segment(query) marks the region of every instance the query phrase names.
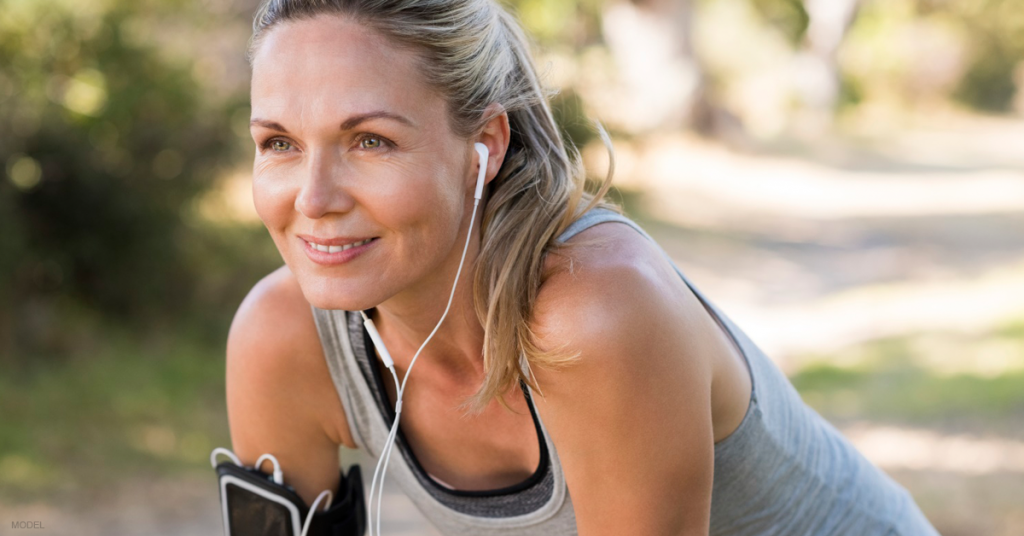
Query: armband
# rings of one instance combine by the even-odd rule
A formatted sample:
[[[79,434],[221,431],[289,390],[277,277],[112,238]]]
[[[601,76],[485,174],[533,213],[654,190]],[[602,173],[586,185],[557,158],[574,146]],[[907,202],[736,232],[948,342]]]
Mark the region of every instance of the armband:
[[[225,461],[215,465],[219,486],[221,507],[225,536],[364,536],[366,528],[366,512],[360,466],[351,465],[347,473],[340,470],[340,482],[328,509],[324,511],[322,502],[310,515],[310,508],[296,492],[292,486],[277,482],[257,468],[242,466],[232,454],[232,461]],[[309,515],[313,516],[306,533],[301,532]]]

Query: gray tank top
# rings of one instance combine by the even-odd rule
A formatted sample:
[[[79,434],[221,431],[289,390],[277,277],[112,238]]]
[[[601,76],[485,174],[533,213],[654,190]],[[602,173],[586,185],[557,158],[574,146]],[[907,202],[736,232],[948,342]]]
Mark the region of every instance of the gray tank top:
[[[804,404],[794,388],[772,361],[676,267],[678,274],[746,358],[753,386],[747,412],[735,432],[714,446],[714,473],[710,526],[710,535],[819,535],[882,536],[937,535],[907,491],[864,458],[835,428]],[[529,388],[523,390],[537,429],[541,460],[536,472],[518,485],[489,491],[456,491],[436,481],[422,468],[402,434],[398,434],[397,449],[402,455],[393,457],[388,472],[420,510],[444,535],[573,536],[577,534],[572,506],[557,452],[532,404]],[[358,312],[312,308],[329,368],[357,446],[374,458],[379,457],[395,414],[384,391],[382,374],[374,362],[373,346]],[[654,242],[642,228],[623,215],[595,207],[559,236],[561,242],[592,226],[604,222],[622,222]]]

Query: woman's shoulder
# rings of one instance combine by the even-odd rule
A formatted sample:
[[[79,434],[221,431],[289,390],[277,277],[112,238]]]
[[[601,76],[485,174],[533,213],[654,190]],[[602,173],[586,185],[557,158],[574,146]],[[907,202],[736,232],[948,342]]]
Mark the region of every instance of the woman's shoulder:
[[[608,353],[597,350],[610,348],[623,349],[642,342],[638,338],[656,336],[655,330],[660,327],[672,327],[675,334],[683,331],[692,300],[687,300],[685,285],[657,245],[622,222],[604,222],[587,228],[567,240],[564,247],[554,251],[545,258],[541,285],[531,315],[531,330],[535,333],[538,346],[543,350],[568,346],[583,354],[591,353],[590,359],[599,359]],[[620,359],[618,353],[602,359]]]
[[[261,391],[264,398],[279,396],[291,397],[289,404],[300,402],[310,408],[334,442],[352,447],[353,443],[343,411],[335,407],[339,402],[332,383],[310,304],[305,298],[294,276],[286,266],[282,266],[256,283],[239,307],[232,322],[227,343],[228,398],[246,391]]]
[[[574,235],[546,256],[543,263],[541,283],[533,309],[534,322],[552,327],[561,320],[570,321],[575,330],[581,327],[575,320],[614,320],[629,312],[635,312],[647,302],[651,295],[661,294],[679,285],[679,279],[656,245],[626,224],[618,221],[608,221],[593,225]]]
[[[239,306],[232,323],[229,335],[229,350],[234,343],[256,348],[265,348],[269,351],[286,347],[292,351],[315,351],[319,349],[319,341],[310,306],[304,297],[296,279],[287,266],[282,266],[256,283]]]
[[[239,311],[244,311],[252,307],[264,307],[271,305],[278,307],[284,306],[293,309],[300,307],[309,307],[304,298],[296,278],[287,265],[283,265],[258,281],[249,292],[239,307]]]

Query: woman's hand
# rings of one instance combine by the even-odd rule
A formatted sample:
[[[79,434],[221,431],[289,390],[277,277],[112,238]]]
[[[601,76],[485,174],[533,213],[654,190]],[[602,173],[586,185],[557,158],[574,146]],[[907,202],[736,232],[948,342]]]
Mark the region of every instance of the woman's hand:
[[[293,487],[307,505],[311,505],[319,493],[325,489],[336,492],[340,476],[339,445],[354,446],[340,402],[329,373],[310,307],[288,269],[283,266],[257,284],[242,303],[232,323],[227,346],[227,402],[233,449],[245,465],[252,466],[261,454],[272,453],[281,464],[285,483]],[[265,460],[261,468],[266,474],[272,470],[271,463]]]
[[[538,346],[546,350],[564,346],[567,351],[580,353],[577,362],[555,369],[533,368],[543,395],[534,399],[553,441],[565,473],[580,536],[639,534],[657,536],[708,534],[714,463],[714,444],[710,396],[712,377],[706,323],[696,315],[707,315],[668,263],[634,240],[615,239],[615,247],[575,252],[571,270],[555,270],[541,288],[534,315]],[[636,233],[624,226],[597,226],[580,234],[581,240],[601,236],[614,238],[617,233]]]

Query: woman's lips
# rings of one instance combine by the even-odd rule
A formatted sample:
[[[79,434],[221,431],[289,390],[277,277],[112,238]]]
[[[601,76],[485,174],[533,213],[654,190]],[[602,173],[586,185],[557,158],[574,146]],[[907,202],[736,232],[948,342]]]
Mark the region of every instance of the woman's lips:
[[[305,238],[299,237],[302,241],[304,250],[307,256],[315,263],[325,265],[338,265],[349,261],[357,257],[374,246],[379,238],[375,237],[344,245],[326,245],[313,242]],[[331,242],[336,242],[336,240],[331,240]],[[322,240],[326,242],[329,240]]]

